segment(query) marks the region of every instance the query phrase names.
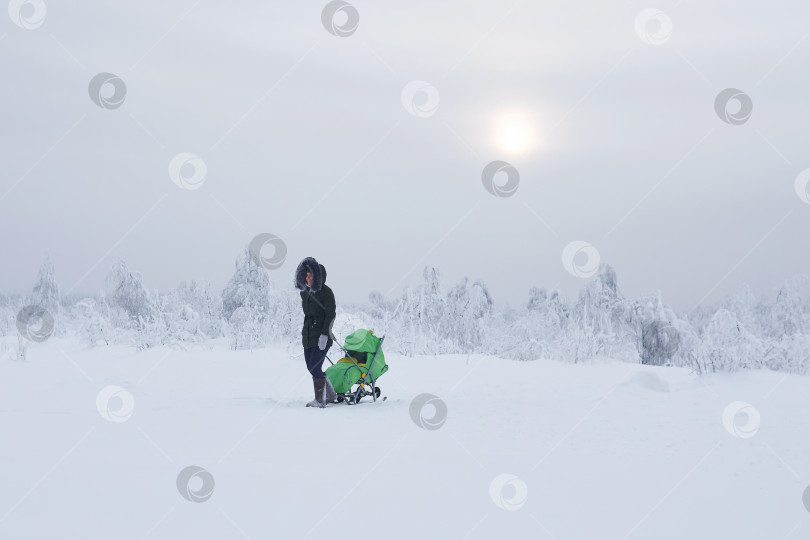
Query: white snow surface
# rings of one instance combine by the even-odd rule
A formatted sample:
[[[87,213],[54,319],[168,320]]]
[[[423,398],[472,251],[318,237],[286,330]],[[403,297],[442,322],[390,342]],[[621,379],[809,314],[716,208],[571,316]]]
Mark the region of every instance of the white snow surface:
[[[810,538],[810,515],[801,498],[810,481],[810,378],[767,371],[725,373],[699,378],[685,368],[643,366],[600,358],[580,365],[544,360],[522,362],[481,355],[402,356],[386,354],[390,369],[379,381],[387,401],[306,409],[313,388],[300,350],[280,348],[232,351],[224,340],[186,350],[162,347],[139,351],[121,346],[86,348],[61,338],[30,347],[26,362],[0,358],[0,471],[0,538],[229,539],[363,537],[376,538],[737,539]],[[191,464],[205,469],[216,482],[211,497],[199,503],[183,499],[176,484],[180,471]],[[422,393],[434,394],[447,405],[447,421],[438,429],[421,429],[410,415],[410,403]],[[733,436],[722,422],[727,405],[738,401],[750,404],[760,414],[758,429],[748,438]],[[125,389],[133,398],[131,416],[117,423],[103,418],[96,403],[100,392],[111,384]],[[124,404],[119,395],[108,402],[113,414]],[[430,404],[421,411],[428,420],[436,409]],[[189,484],[194,491],[204,484],[196,477]],[[750,416],[737,416],[741,431]]]

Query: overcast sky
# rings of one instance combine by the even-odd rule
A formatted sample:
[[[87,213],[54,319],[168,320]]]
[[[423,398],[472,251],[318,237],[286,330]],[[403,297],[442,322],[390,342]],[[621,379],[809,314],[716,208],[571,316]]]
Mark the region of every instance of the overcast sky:
[[[324,1],[91,1],[46,3],[46,7],[24,4],[20,18],[1,17],[0,38],[3,167],[0,176],[0,287],[7,292],[30,290],[40,263],[50,253],[63,292],[91,294],[101,288],[110,265],[118,257],[143,274],[146,286],[166,291],[185,279],[208,279],[219,290],[231,276],[237,256],[258,233],[276,234],[287,245],[287,261],[271,274],[277,286],[289,287],[296,264],[307,255],[325,264],[338,302],[363,302],[374,289],[390,296],[419,281],[425,264],[439,267],[446,288],[465,276],[486,281],[497,304],[524,305],[530,286],[556,287],[574,297],[588,274],[588,253],[615,267],[623,293],[635,297],[661,291],[664,301],[681,310],[716,300],[748,282],[756,294],[771,297],[783,279],[808,271],[810,208],[795,191],[798,174],[810,167],[810,38],[810,5],[806,2],[639,2],[357,1],[335,14],[332,34],[323,23]],[[485,189],[481,171],[495,159],[510,163],[520,176],[517,190],[499,198]],[[172,180],[168,164],[180,153],[194,154],[205,167],[205,179],[185,190]],[[89,84],[98,73],[114,73],[126,86],[125,93],[102,87],[109,109],[91,100]],[[731,120],[720,119],[715,98],[728,87],[745,93],[724,110]],[[571,242],[591,244],[566,269],[562,252]],[[188,164],[180,172],[193,183],[199,170]],[[745,110],[746,95],[754,106],[749,118]],[[353,9],[360,19],[351,29]]]

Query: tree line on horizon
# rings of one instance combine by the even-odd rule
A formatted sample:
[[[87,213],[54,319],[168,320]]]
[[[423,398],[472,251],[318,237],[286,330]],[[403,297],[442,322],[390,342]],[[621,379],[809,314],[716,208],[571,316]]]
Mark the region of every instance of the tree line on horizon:
[[[519,360],[550,359],[578,363],[602,357],[645,364],[687,366],[699,373],[764,368],[806,375],[810,362],[810,279],[802,274],[783,282],[773,300],[757,298],[746,285],[714,306],[701,306],[688,313],[678,313],[662,301],[660,292],[631,300],[621,293],[614,268],[603,263],[597,275],[585,284],[575,300],[567,300],[559,291],[530,287],[525,307],[497,309],[485,283],[466,278],[445,289],[438,270],[430,265],[424,268],[421,283],[406,286],[400,295],[390,298],[371,291],[367,304],[339,306],[333,331],[339,339],[362,327],[386,336],[386,350],[405,355],[484,354]],[[247,247],[236,260],[234,274],[221,291],[206,281],[184,281],[166,293],[145,288],[141,274],[130,269],[124,260],[114,262],[108,272],[105,287],[92,296],[62,299],[50,256],[43,262],[31,293],[11,295],[0,292],[0,336],[17,336],[17,341],[0,340],[0,352],[22,361],[29,346],[52,336],[69,337],[90,346],[125,344],[141,349],[159,346],[182,346],[224,339],[231,349],[259,348],[272,344],[299,346],[302,315],[298,292],[290,287],[276,290],[267,270],[256,264]]]

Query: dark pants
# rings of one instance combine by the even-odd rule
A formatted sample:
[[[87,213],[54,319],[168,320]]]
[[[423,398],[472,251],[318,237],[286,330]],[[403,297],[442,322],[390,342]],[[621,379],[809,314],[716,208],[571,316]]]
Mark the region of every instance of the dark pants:
[[[322,366],[326,355],[330,347],[328,345],[324,350],[320,350],[317,346],[304,349],[304,355],[307,367],[312,376],[319,379],[325,378],[325,374],[322,370]]]

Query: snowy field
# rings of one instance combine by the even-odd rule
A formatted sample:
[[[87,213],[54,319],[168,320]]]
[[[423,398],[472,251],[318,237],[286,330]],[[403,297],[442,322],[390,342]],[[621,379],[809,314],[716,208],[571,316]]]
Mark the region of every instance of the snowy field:
[[[158,348],[140,352],[123,347],[80,348],[62,338],[31,346],[26,362],[0,359],[0,410],[2,481],[0,496],[0,538],[177,539],[370,537],[374,538],[741,539],[808,538],[810,516],[802,501],[810,479],[810,378],[764,371],[716,375],[699,380],[688,369],[640,366],[601,359],[579,366],[550,361],[520,362],[483,356],[387,357],[391,369],[379,382],[388,401],[314,409],[302,406],[311,398],[311,383],[298,350],[267,349],[231,352],[223,342],[192,350]],[[442,400],[421,408],[425,429],[411,415],[412,401],[425,392]],[[737,400],[752,406],[735,415]],[[198,466],[197,474],[180,475],[187,466]]]

